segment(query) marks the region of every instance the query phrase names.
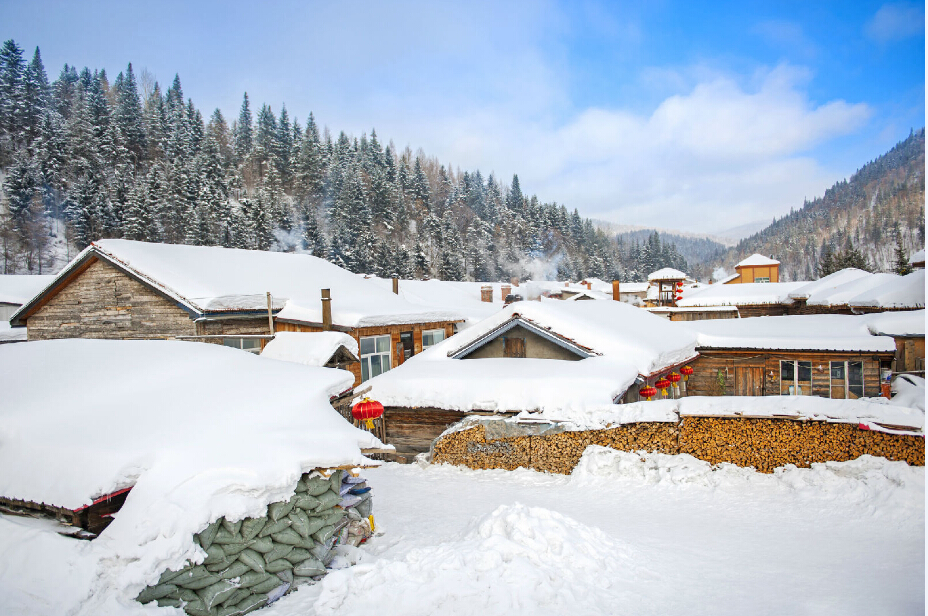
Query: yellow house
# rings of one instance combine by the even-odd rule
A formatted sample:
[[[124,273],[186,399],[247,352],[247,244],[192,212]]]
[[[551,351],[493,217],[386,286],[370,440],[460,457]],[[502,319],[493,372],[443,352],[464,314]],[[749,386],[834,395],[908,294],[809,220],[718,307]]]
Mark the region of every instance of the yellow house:
[[[774,283],[779,282],[779,261],[755,253],[742,261],[734,267],[739,275],[725,284],[742,283]]]

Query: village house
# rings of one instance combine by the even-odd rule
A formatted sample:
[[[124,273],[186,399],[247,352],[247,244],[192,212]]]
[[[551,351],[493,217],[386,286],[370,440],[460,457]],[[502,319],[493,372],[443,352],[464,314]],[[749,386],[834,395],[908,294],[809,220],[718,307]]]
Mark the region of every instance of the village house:
[[[881,395],[881,384],[894,368],[896,341],[873,327],[885,315],[790,315],[786,316],[746,318],[727,321],[697,321],[682,325],[697,336],[698,359],[693,362],[694,373],[687,385],[687,395],[712,396],[733,395],[737,396],[810,395],[831,398],[875,397]],[[905,324],[886,324],[886,328],[924,333],[924,312],[919,316],[909,317]]]
[[[428,450],[432,441],[448,426],[469,414],[507,414],[543,410],[566,414],[598,408],[609,409],[615,403],[639,400],[639,390],[695,359],[695,335],[645,311],[618,301],[566,301],[545,300],[517,302],[421,354],[402,367],[371,380],[370,396],[384,404],[385,440],[396,447],[399,454],[409,456]]]
[[[198,246],[155,244],[125,240],[101,240],[90,245],[65,267],[39,294],[20,308],[11,318],[12,326],[28,326],[28,340],[63,338],[178,339],[215,343],[257,353],[280,331],[306,332],[339,331],[348,334],[358,342],[360,363],[349,365],[357,383],[388,370],[453,333],[454,324],[463,320],[457,312],[416,305],[324,260],[307,255]]]
[[[735,265],[737,275],[726,280],[723,284],[766,283],[776,283],[780,281],[779,276],[779,268],[780,262],[774,259],[755,253]]]

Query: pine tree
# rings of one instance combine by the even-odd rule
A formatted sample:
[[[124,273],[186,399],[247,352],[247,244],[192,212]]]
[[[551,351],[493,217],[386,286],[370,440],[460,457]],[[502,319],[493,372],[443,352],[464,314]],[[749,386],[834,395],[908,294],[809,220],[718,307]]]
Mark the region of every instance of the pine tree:
[[[124,76],[121,72],[118,78],[119,85],[116,89],[117,101],[115,115],[115,121],[125,146],[130,153],[136,166],[140,165],[144,161],[147,154],[147,142],[144,127],[144,120],[141,102],[131,62],[129,63]]]
[[[896,245],[894,251],[894,272],[899,275],[907,275],[913,271],[912,267],[909,262],[909,256],[903,245],[902,236],[897,224],[896,231]]]
[[[236,161],[240,164],[245,161],[252,149],[253,145],[253,137],[252,114],[250,107],[247,91],[244,95],[239,117],[235,127],[234,138],[234,149]]]

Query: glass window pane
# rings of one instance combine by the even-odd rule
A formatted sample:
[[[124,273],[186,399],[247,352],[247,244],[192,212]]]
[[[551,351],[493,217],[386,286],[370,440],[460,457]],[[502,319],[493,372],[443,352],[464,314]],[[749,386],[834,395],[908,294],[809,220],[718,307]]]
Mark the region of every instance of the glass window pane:
[[[369,359],[371,366],[371,378],[381,374],[381,367],[380,363],[381,357],[380,355],[371,355]]]
[[[390,348],[390,336],[380,336],[376,338],[376,348],[377,352],[381,353],[385,352],[389,352]]]
[[[812,385],[811,381],[812,371],[812,363],[807,361],[798,362],[798,384],[799,389],[796,393],[800,395],[812,395]]]
[[[260,340],[255,338],[242,338],[242,348],[246,350],[257,349],[260,347]]]
[[[840,380],[842,385],[844,381],[845,376],[844,371],[845,366],[844,362],[840,362],[832,361],[831,364],[831,377],[832,381]],[[834,381],[831,385],[835,385]]]
[[[381,356],[381,369],[383,373],[391,369],[391,362],[389,354]]]
[[[223,338],[223,345],[228,347],[235,348],[241,348],[241,340],[238,338]]]
[[[369,362],[367,358],[361,359],[361,370],[362,374],[361,377],[362,381],[366,381],[370,378],[369,369]]]
[[[863,396],[863,371],[862,362],[848,362],[848,398],[858,398]]]
[[[790,361],[780,361],[780,367],[781,395],[789,395],[793,393],[792,388],[794,384],[794,362]]]
[[[373,337],[364,337],[360,339],[360,351],[361,355],[368,355],[374,352],[375,348],[375,342]]]

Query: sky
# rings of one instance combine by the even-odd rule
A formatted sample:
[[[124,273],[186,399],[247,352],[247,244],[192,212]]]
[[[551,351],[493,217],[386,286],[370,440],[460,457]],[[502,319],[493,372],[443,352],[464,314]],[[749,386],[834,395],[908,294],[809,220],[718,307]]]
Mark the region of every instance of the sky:
[[[265,102],[278,114],[282,105],[303,124],[311,111],[320,125],[358,137],[375,129],[381,141],[423,150],[453,168],[494,174],[506,184],[518,173],[523,193],[578,209],[582,215],[617,223],[707,233],[772,219],[802,205],[925,125],[925,4],[901,2],[633,2],[535,1],[450,3],[430,1],[161,2],[156,4],[133,1],[67,2],[0,0],[0,35],[25,49],[27,58],[38,45],[51,80],[65,64],[106,70],[111,79],[131,61],[137,74],[146,69],[165,87],[179,73],[185,95],[207,116],[218,107],[230,121],[237,117],[245,91],[255,111]]]

